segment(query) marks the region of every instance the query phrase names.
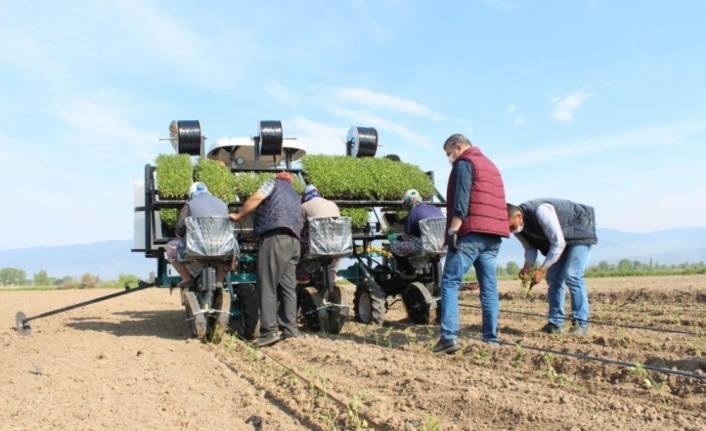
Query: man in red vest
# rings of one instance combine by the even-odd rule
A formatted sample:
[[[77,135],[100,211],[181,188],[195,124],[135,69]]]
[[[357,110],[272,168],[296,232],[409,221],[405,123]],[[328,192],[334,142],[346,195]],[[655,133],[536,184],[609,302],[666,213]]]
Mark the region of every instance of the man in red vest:
[[[499,307],[496,272],[498,254],[503,237],[509,237],[509,232],[504,185],[501,175],[495,164],[486,157],[462,134],[454,134],[445,141],[443,148],[452,166],[447,189],[447,242],[448,248],[441,285],[441,331],[440,340],[432,350],[436,353],[453,353],[461,348],[457,340],[460,327],[458,300],[458,289],[466,273],[474,266],[480,287],[480,298],[482,310],[482,337],[485,342],[498,344],[497,327]]]

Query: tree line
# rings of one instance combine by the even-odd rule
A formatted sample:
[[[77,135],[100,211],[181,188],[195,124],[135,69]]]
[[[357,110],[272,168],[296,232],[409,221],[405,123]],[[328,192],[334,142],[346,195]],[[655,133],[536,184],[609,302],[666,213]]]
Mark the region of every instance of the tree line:
[[[706,264],[702,261],[694,263],[688,262],[684,263],[667,265],[655,262],[651,259],[647,262],[641,262],[636,260],[622,259],[616,264],[612,264],[606,261],[602,261],[597,264],[587,268],[585,274],[586,278],[593,277],[612,277],[645,276],[680,275],[706,274]],[[516,278],[521,266],[515,262],[510,261],[503,265],[499,265],[497,269],[497,275],[500,277]],[[475,276],[473,269],[468,276]]]
[[[43,269],[34,273],[29,278],[25,270],[15,268],[2,268],[0,271],[0,286],[28,286],[51,287],[66,289],[85,289],[105,287],[122,287],[126,282],[135,285],[139,277],[132,274],[120,274],[116,280],[103,280],[98,276],[88,272],[79,277],[66,276],[60,277],[54,277],[49,275],[47,271]],[[153,271],[148,279],[153,279],[155,275]]]

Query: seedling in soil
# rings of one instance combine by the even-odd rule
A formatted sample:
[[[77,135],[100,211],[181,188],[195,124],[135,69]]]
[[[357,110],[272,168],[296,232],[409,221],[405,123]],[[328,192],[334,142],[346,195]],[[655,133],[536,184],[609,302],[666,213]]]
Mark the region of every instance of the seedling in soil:
[[[379,337],[378,326],[376,325],[374,325],[373,330],[374,337],[376,346],[379,345]]]
[[[524,352],[521,346],[522,345],[517,344],[516,347],[515,351],[515,355],[512,362],[516,369],[522,367],[524,360]]]
[[[478,352],[475,356],[476,359],[481,360],[485,365],[488,362],[489,350],[487,347],[484,346],[480,348]]]
[[[521,281],[521,287],[522,297],[528,299],[533,299],[534,295],[531,291],[531,287],[530,285],[537,269],[534,265],[530,270],[528,274],[526,275],[525,279]]]
[[[408,346],[409,344],[410,349],[413,349],[415,344],[416,344],[416,337],[414,338],[412,338],[410,332],[410,328],[406,328],[403,333],[405,335],[407,342]]]
[[[558,383],[562,384],[564,380],[563,377],[558,374],[554,366],[555,355],[551,353],[543,353],[542,356],[542,361],[545,363],[547,376],[548,376],[552,383]]]
[[[388,344],[388,348],[392,349],[391,334],[393,330],[393,327],[389,327],[385,333],[385,337],[387,338]]]
[[[425,422],[420,429],[420,431],[439,431],[441,430],[439,422],[434,418],[430,416],[427,416]]]
[[[347,419],[347,425],[354,426],[356,431],[361,431],[368,427],[368,422],[364,419],[360,418],[359,410],[362,404],[362,400],[359,394],[357,393],[352,396],[347,405],[348,406]]]

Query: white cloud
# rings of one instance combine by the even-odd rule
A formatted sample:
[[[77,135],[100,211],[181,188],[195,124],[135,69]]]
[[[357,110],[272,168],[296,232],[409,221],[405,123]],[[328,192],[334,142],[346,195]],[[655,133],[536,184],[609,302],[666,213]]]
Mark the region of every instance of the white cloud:
[[[345,147],[344,145],[347,129],[339,128],[316,122],[305,117],[298,116],[291,119],[286,123],[288,127],[300,142],[304,144],[308,154],[324,154],[345,155]]]
[[[508,106],[507,111],[510,114],[514,113],[517,108],[517,106],[513,104],[512,104]]]
[[[434,121],[440,121],[446,118],[412,99],[405,99],[390,95],[376,92],[362,88],[341,88],[335,91],[335,98],[339,101],[345,103],[352,103],[364,106],[368,108],[382,108],[422,117],[428,118]]]
[[[275,100],[281,105],[291,105],[295,103],[295,98],[286,86],[279,82],[273,81],[265,84],[263,87],[264,92],[270,96]]]
[[[574,111],[584,103],[589,97],[593,96],[593,94],[582,91],[578,91],[568,95],[568,96],[562,98],[558,97],[551,100],[551,102],[557,105],[551,113],[551,117],[556,120],[562,122],[570,122],[574,120]]]
[[[702,119],[694,119],[656,127],[645,128],[568,143],[557,143],[541,146],[532,146],[524,153],[497,159],[498,165],[503,169],[512,169],[538,165],[559,163],[568,159],[606,153],[628,149],[633,149],[637,150],[649,147],[657,147],[677,145],[688,135],[706,131],[706,122]]]
[[[411,131],[405,126],[369,113],[364,111],[349,110],[336,107],[330,109],[335,115],[348,118],[356,122],[356,126],[376,127],[376,129],[388,131],[398,135],[413,145],[424,148],[428,148],[430,144],[429,138],[423,135],[417,134]]]

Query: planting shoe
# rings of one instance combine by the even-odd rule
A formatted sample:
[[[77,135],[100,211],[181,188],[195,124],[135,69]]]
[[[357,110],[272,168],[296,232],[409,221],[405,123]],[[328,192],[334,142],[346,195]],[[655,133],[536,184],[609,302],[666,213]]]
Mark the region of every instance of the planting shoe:
[[[569,331],[569,334],[573,335],[582,336],[587,336],[588,334],[588,327],[586,326],[583,327],[578,325],[574,325]]]
[[[541,330],[543,332],[549,334],[562,334],[565,332],[564,331],[562,326],[558,326],[551,323],[547,323]]]
[[[441,353],[452,354],[461,349],[461,345],[459,345],[456,339],[440,339],[438,343],[433,347],[433,353]]]
[[[281,340],[280,335],[276,332],[274,332],[266,336],[258,338],[256,345],[258,347],[264,347],[272,345],[276,343]]]

